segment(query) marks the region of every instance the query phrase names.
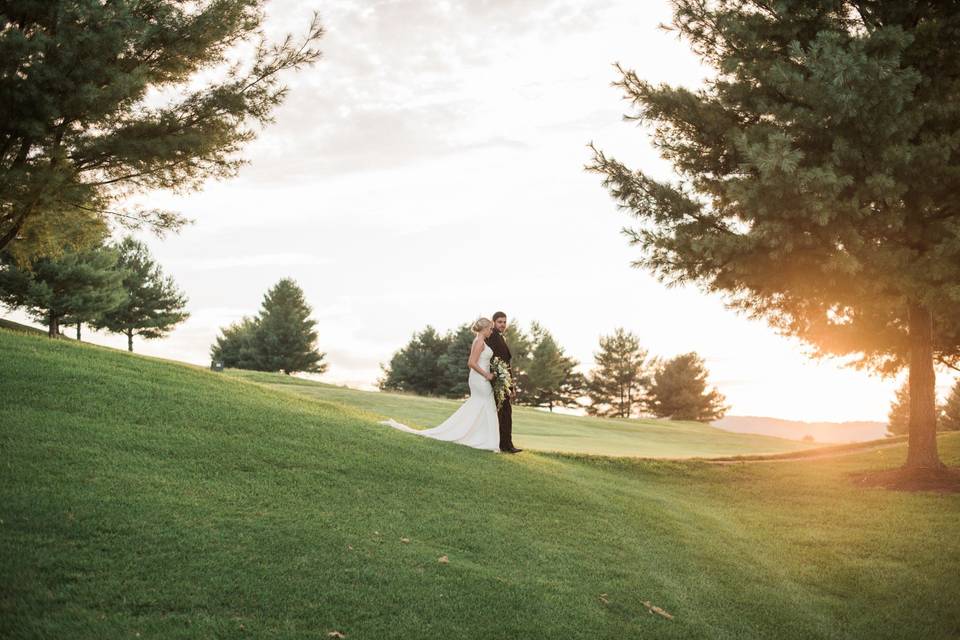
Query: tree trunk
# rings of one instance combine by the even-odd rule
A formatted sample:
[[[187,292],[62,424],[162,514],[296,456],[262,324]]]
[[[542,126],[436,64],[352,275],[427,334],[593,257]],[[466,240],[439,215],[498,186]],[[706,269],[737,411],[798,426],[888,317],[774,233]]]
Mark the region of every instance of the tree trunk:
[[[133,333],[132,329],[128,329],[127,331],[128,343],[128,350],[129,352],[133,352]]]
[[[908,380],[910,401],[909,410],[908,451],[905,467],[911,469],[937,469],[943,466],[938,457],[936,434],[936,416],[935,375],[933,363],[932,328],[932,316],[928,308],[910,301],[908,308],[908,320],[910,345],[909,376]]]
[[[49,315],[48,338],[57,338],[59,335],[59,317],[57,316],[51,311]]]
[[[81,327],[82,323],[78,321],[77,323],[76,330],[76,339],[78,342],[81,341]]]

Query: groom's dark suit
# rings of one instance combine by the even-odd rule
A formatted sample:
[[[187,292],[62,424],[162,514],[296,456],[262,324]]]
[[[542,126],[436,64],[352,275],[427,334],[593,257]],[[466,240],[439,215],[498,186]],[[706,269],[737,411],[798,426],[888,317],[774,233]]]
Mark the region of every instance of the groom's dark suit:
[[[506,397],[498,412],[500,441],[499,440],[499,450],[506,451],[514,448],[512,441],[512,411],[510,398]],[[494,329],[490,337],[486,339],[486,344],[491,347],[494,356],[504,360],[509,366],[511,359],[511,353],[503,336],[498,330]]]

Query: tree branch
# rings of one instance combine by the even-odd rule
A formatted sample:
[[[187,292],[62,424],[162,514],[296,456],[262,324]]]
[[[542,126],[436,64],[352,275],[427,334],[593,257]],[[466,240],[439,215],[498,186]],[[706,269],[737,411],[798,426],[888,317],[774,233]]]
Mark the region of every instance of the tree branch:
[[[90,207],[67,201],[60,201],[64,204],[86,211],[94,213],[105,214],[132,220],[140,223],[149,225],[156,231],[164,231],[165,229],[157,223],[147,219],[131,215],[105,209],[101,209]]]
[[[960,367],[946,360],[941,356],[937,356],[936,359],[939,363],[947,367],[956,371],[960,372]]]

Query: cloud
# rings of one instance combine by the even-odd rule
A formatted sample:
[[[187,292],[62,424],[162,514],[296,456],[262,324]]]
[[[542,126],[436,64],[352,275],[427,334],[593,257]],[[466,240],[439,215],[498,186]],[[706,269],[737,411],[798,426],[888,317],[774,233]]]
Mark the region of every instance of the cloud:
[[[276,120],[254,145],[251,154],[262,159],[245,175],[259,181],[285,181],[412,165],[447,155],[483,149],[524,149],[529,143],[497,129],[503,121],[498,112],[484,119],[484,111],[500,108],[504,89],[516,100],[529,100],[530,77],[505,77],[499,69],[543,41],[581,32],[611,4],[608,0],[587,1],[561,0],[531,2],[462,0],[458,1],[390,0],[361,2],[343,0],[326,5],[320,13],[327,32],[320,44],[324,56],[317,65],[287,78],[291,90],[286,103],[276,111]],[[296,33],[297,27],[290,15],[309,15],[296,1],[273,2],[272,13],[280,24]]]

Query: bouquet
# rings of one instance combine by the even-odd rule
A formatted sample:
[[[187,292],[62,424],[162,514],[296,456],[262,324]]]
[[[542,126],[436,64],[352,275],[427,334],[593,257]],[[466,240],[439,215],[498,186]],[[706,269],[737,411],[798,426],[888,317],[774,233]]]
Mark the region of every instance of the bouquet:
[[[509,366],[505,361],[496,356],[491,359],[490,366],[490,371],[495,376],[492,382],[497,410],[499,411],[505,399],[510,396],[513,386],[513,382]]]

